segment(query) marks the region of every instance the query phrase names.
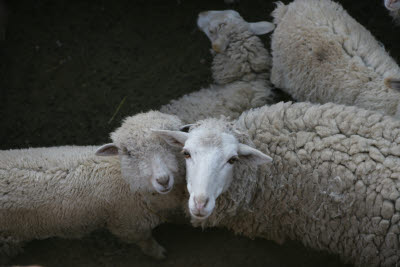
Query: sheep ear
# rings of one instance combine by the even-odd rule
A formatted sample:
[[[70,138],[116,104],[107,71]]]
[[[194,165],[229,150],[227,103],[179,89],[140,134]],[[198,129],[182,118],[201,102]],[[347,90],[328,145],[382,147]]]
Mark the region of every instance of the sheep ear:
[[[186,124],[188,125],[184,125],[179,128],[180,131],[183,132],[187,132],[185,133],[189,132],[190,128],[191,127],[195,125],[193,124]]]
[[[184,145],[188,137],[188,133],[183,132],[179,131],[159,130],[153,130],[153,133],[157,135],[163,139],[170,145],[176,147],[182,148]]]
[[[272,162],[273,160],[272,158],[258,150],[249,146],[243,144],[239,144],[239,149],[238,153],[240,159],[245,159],[251,162],[252,164],[259,165],[266,163]]]
[[[274,24],[269,22],[263,21],[259,22],[253,23],[249,23],[250,27],[250,29],[253,33],[257,35],[261,35],[266,34],[274,30],[275,26]]]
[[[118,147],[113,144],[114,143],[108,143],[110,144],[106,144],[98,148],[95,153],[96,156],[115,156],[119,154],[118,151]]]
[[[396,89],[396,90],[400,90],[400,79],[397,79],[389,78],[385,80],[385,82],[389,88]]]

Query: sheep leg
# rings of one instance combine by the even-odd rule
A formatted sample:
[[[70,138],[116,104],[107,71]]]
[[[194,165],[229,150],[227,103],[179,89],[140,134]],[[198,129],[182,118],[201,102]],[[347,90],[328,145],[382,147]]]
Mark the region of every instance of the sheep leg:
[[[160,219],[152,214],[148,214],[146,210],[136,210],[133,216],[132,210],[135,210],[133,203],[132,205],[126,205],[113,216],[113,220],[108,223],[108,229],[123,241],[127,243],[135,243],[140,247],[144,254],[148,255],[157,259],[164,259],[166,250],[152,237],[152,229],[160,224]]]
[[[157,259],[165,259],[166,257],[166,249],[159,244],[158,243],[151,235],[150,238],[145,239],[137,242],[137,245],[140,247],[144,254],[148,255]]]
[[[142,231],[115,231],[111,230],[113,234],[119,237],[123,242],[130,243],[134,243],[140,247],[143,253],[156,259],[165,259],[166,249],[159,244],[152,236],[151,229],[142,229]]]

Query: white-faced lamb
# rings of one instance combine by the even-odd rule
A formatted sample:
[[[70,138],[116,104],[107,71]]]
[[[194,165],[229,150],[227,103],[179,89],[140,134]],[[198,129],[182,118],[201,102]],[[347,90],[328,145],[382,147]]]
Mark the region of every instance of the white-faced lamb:
[[[274,24],[267,22],[248,23],[244,20],[237,11],[229,10],[223,11],[208,11],[200,13],[197,22],[198,26],[208,37],[212,44],[213,61],[212,66],[212,73],[215,84],[211,85],[207,88],[184,96],[161,107],[160,112],[177,115],[184,122],[188,123],[210,117],[228,116],[236,119],[242,112],[251,108],[262,106],[273,101],[270,81],[271,58],[260,39],[257,35],[266,34],[274,29]]]
[[[389,10],[391,15],[394,19],[397,24],[400,24],[400,0],[384,0],[385,7]]]
[[[88,146],[84,147],[70,146],[8,150],[0,152],[0,260],[13,255],[27,242],[34,239],[43,239],[51,237],[77,238],[99,228],[105,228],[125,242],[135,243],[147,254],[156,258],[163,258],[165,250],[153,238],[151,232],[153,228],[162,223],[179,208],[184,196],[184,169],[183,160],[175,156],[181,152],[169,146],[160,138],[152,133],[152,128],[159,128],[171,130],[178,130],[182,123],[177,117],[154,111],[136,115],[125,120],[122,126],[111,135],[114,143],[100,147]],[[159,188],[159,192],[166,192],[171,190],[175,176],[175,185],[169,194],[158,194],[153,188]]]
[[[263,237],[280,243],[287,239],[298,240],[307,246],[340,255],[344,261],[353,263],[357,266],[396,266],[400,261],[400,121],[373,111],[331,103],[322,105],[287,102],[255,109],[244,113],[235,122],[222,119],[208,119],[197,123],[191,127],[189,133],[174,131],[157,131],[171,145],[181,147],[186,160],[187,186],[190,195],[188,208],[194,222],[207,226],[225,226],[237,233],[252,237]]]
[[[371,33],[350,16],[339,4],[329,0],[296,0],[288,5],[278,3],[277,8],[273,11],[274,21],[277,26],[273,34],[271,43],[273,60],[271,79],[274,85],[291,94],[293,98],[299,101],[309,101],[319,103],[333,102],[348,105],[354,105],[400,118],[400,93],[396,90],[400,89],[400,68]]]

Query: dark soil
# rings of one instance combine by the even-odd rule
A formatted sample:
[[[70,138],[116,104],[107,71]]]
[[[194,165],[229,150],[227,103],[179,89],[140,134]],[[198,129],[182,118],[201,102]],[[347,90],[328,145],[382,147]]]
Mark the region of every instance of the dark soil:
[[[205,10],[235,8],[249,21],[271,20],[270,13],[274,7],[273,1],[263,0],[244,0],[232,7],[224,4],[223,0],[120,0],[114,1],[96,0],[8,0],[9,16],[6,40],[0,43],[0,84],[1,94],[0,117],[0,149],[47,146],[101,144],[109,141],[109,133],[118,126],[123,118],[141,111],[158,108],[170,100],[205,86],[211,82],[210,67],[209,41],[197,28],[195,23],[198,12]],[[164,225],[155,230],[155,237],[169,250],[168,259],[162,262],[155,261],[141,254],[135,246],[121,243],[109,234],[103,232],[95,233],[81,240],[50,239],[30,242],[24,252],[12,260],[12,264],[19,265],[38,264],[44,266],[271,266],[342,266],[337,257],[309,250],[297,243],[290,243],[280,246],[265,240],[252,240],[236,236],[224,230],[211,229],[203,231],[186,226]],[[341,0],[350,14],[370,30],[383,44],[393,57],[400,63],[400,27],[396,28],[380,0],[349,1]],[[269,44],[269,37],[264,37],[265,43]],[[123,101],[117,115],[113,115]]]

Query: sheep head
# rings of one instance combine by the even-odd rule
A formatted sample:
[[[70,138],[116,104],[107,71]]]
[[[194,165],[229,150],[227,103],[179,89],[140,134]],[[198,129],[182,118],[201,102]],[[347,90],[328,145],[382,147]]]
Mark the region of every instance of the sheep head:
[[[183,123],[175,116],[165,114],[155,111],[151,111],[146,113],[142,113],[126,118],[121,127],[111,134],[113,142],[102,146],[97,150],[96,155],[101,156],[119,156],[121,165],[121,172],[123,177],[129,184],[132,191],[144,190],[149,191],[156,191],[162,194],[168,193],[173,187],[175,177],[179,174],[179,162],[176,156],[180,151],[166,144],[164,140],[157,135],[153,133],[153,128],[173,130],[178,128]]]
[[[158,134],[166,140],[170,145],[182,148],[182,153],[186,160],[187,189],[190,195],[189,202],[189,210],[192,217],[199,220],[203,220],[212,214],[216,203],[216,199],[230,187],[234,175],[235,165],[245,162],[249,164],[259,165],[264,163],[271,162],[271,158],[260,151],[247,145],[240,143],[233,132],[229,131],[229,125],[224,120],[210,119],[202,121],[198,124],[188,133],[176,131],[158,131]]]
[[[239,13],[233,10],[225,10],[223,11],[206,11],[199,14],[197,22],[198,26],[208,37],[212,44],[212,48],[215,52],[220,53],[224,52],[229,45],[231,41],[237,37],[236,35],[242,33],[243,31],[247,31],[255,35],[260,35],[268,33],[274,29],[274,24],[265,21],[253,23],[246,22],[240,15]]]

